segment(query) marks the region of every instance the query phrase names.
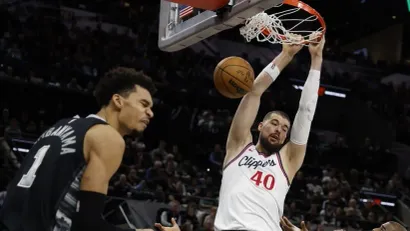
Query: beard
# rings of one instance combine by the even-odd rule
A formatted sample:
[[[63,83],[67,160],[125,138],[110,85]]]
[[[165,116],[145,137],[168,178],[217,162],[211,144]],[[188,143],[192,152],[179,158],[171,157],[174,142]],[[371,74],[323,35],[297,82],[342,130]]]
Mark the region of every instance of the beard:
[[[279,152],[283,144],[277,143],[279,144],[273,144],[269,142],[268,138],[260,137],[259,140],[261,145],[263,149],[269,152],[264,154],[270,155],[274,153]]]
[[[128,135],[134,138],[138,138],[142,137],[143,133],[143,131],[132,130],[130,134]]]

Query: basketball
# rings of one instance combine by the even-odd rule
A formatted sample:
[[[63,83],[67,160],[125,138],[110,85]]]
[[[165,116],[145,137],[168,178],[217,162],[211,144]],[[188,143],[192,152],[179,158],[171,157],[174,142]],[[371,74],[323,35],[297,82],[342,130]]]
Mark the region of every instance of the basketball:
[[[214,83],[217,90],[225,97],[235,99],[240,98],[250,91],[252,87],[254,79],[254,73],[253,69],[249,63],[245,60],[239,57],[232,56],[224,59],[218,63],[214,71]]]

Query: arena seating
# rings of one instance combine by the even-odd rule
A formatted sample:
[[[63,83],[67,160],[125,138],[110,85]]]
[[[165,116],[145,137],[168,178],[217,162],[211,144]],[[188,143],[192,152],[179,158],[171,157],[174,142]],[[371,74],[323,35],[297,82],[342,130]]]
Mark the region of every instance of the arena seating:
[[[0,41],[0,75],[1,95],[0,108],[2,112],[0,123],[0,151],[0,191],[4,191],[8,182],[36,138],[59,118],[92,113],[97,109],[92,96],[93,89],[100,75],[112,67],[122,65],[142,70],[154,79],[159,90],[155,97],[155,119],[142,138],[126,137],[127,148],[122,165],[111,183],[105,216],[111,223],[124,224],[122,212],[133,218],[132,206],[141,206],[131,201],[142,201],[162,208],[155,212],[155,218],[165,224],[161,217],[166,216],[168,210],[181,216],[183,230],[213,230],[214,211],[217,206],[224,144],[229,126],[237,101],[225,99],[215,91],[210,75],[218,60],[203,53],[188,49],[175,53],[164,53],[159,51],[156,44],[156,34],[146,22],[150,20],[157,6],[135,6],[136,13],[127,17],[138,17],[132,25],[124,23],[125,19],[112,15],[112,22],[134,27],[125,33],[113,29],[109,32],[99,29],[77,27],[75,18],[71,19],[69,26],[56,19],[44,16],[48,13],[35,8],[29,13],[22,11],[11,11],[3,7],[0,12],[6,29]],[[294,222],[308,221],[313,231],[325,227],[346,227],[368,229],[386,221],[401,219],[397,209],[397,201],[404,195],[409,195],[409,178],[398,173],[399,159],[392,151],[393,140],[410,144],[410,124],[406,116],[410,99],[410,90],[404,86],[396,88],[375,81],[372,88],[367,87],[365,82],[345,76],[335,76],[325,70],[323,78],[326,84],[349,87],[350,91],[346,98],[326,96],[321,97],[310,140],[305,164],[293,182],[286,202],[285,215]],[[261,113],[275,108],[294,114],[300,93],[293,85],[292,76],[307,75],[302,69],[290,68],[263,98]],[[329,49],[326,58],[346,66],[346,56]],[[259,60],[249,60],[258,72],[264,64]],[[349,59],[357,59],[358,64],[371,65],[362,58],[349,55]],[[147,35],[139,32],[152,31]],[[117,209],[119,205],[127,211]]]

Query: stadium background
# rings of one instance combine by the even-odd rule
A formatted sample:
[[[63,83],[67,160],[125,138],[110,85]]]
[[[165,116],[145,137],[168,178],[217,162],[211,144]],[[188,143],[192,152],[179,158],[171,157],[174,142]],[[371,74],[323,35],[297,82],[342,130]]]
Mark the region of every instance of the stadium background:
[[[159,90],[155,97],[155,119],[141,139],[126,138],[127,148],[122,166],[112,181],[104,215],[107,220],[118,225],[126,223],[123,214],[136,226],[152,225],[152,220],[160,221],[175,212],[184,230],[212,230],[213,216],[216,206],[221,175],[220,167],[227,130],[238,101],[225,99],[215,91],[212,80],[213,69],[218,61],[227,56],[237,55],[247,59],[258,73],[280,51],[280,47],[264,44],[245,44],[235,29],[220,34],[184,50],[172,53],[161,52],[157,47],[158,1],[96,1],[92,5],[85,1],[10,1],[1,1],[0,80],[1,137],[0,173],[0,205],[5,195],[6,186],[36,137],[59,118],[93,113],[98,109],[91,94],[99,76],[112,67],[122,65],[142,70],[154,79]],[[409,15],[405,1],[390,5],[378,0],[350,0],[341,2],[306,1],[323,14],[329,27],[318,109],[313,125],[305,164],[293,182],[286,204],[285,215],[297,224],[302,220],[308,221],[312,230],[332,230],[337,227],[347,227],[351,230],[370,229],[390,219],[410,224],[410,203],[409,192],[410,170],[410,95],[408,69],[410,50],[410,30]],[[260,115],[271,109],[283,110],[293,116],[296,112],[301,87],[309,67],[308,56],[302,51],[264,96]],[[187,17],[198,12],[194,9]]]

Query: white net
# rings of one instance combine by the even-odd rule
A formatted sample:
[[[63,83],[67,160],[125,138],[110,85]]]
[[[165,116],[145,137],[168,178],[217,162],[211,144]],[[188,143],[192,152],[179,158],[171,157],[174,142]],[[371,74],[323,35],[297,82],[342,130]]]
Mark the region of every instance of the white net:
[[[316,30],[306,30],[300,29],[301,25],[307,22],[314,22],[318,20],[317,15],[311,15],[303,19],[291,18],[287,18],[291,15],[299,11],[303,11],[303,9],[296,7],[272,14],[269,14],[262,12],[246,20],[245,25],[240,30],[240,34],[249,42],[256,38],[258,42],[269,42],[273,44],[286,44],[299,43],[301,39],[294,34],[301,35],[303,39],[302,44],[306,45],[310,42],[317,42],[318,37],[320,37],[321,33],[317,33],[316,37],[309,37],[312,33],[324,31],[324,28],[318,26]],[[285,27],[283,22],[290,22],[291,26]],[[280,4],[275,7],[279,7],[284,4]],[[298,37],[298,42],[294,39]]]

